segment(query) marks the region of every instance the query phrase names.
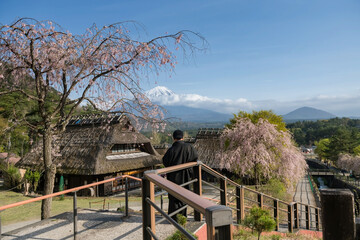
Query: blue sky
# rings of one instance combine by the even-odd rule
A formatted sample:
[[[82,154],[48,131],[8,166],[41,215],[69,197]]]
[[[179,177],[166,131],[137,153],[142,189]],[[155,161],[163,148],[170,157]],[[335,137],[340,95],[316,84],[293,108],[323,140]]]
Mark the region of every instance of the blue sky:
[[[173,76],[169,78],[169,74],[161,74],[157,81],[158,85],[165,86],[180,95],[194,94],[194,102],[189,105],[225,112],[235,112],[239,110],[247,110],[272,109],[281,114],[306,105],[328,111],[339,116],[360,116],[360,2],[355,0],[343,1],[320,1],[276,0],[261,1],[251,0],[210,0],[156,1],[134,0],[114,1],[116,0],[100,1],[91,0],[83,1],[20,1],[0,0],[0,23],[7,24],[19,17],[31,17],[41,20],[53,20],[74,34],[81,34],[94,23],[100,26],[126,20],[134,20],[145,25],[149,38],[160,35],[186,29],[201,33],[209,41],[210,49],[205,53],[198,53],[194,61],[186,63],[180,61]],[[145,90],[153,88],[155,79],[143,85]],[[220,103],[215,107],[214,102]]]

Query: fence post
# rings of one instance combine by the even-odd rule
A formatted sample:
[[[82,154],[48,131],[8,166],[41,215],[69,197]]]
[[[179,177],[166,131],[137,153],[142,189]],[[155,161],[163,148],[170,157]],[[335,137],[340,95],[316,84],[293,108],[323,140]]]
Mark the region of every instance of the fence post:
[[[258,204],[261,209],[263,208],[263,196],[260,192],[258,195]]]
[[[199,164],[193,168],[194,174],[194,178],[199,180],[197,182],[193,183],[194,193],[198,194],[200,197],[202,194],[202,179],[201,168],[201,164]],[[202,214],[200,212],[196,211],[194,211],[194,220],[197,221],[201,221],[202,219]]]
[[[306,229],[308,229],[309,231],[311,223],[310,220],[310,214],[309,207],[307,204],[305,207],[306,222]]]
[[[273,205],[274,207],[274,218],[276,222],[276,229],[274,230],[278,231],[279,229],[279,203],[277,199],[274,199]]]
[[[288,206],[288,230],[291,234],[293,231],[293,203],[290,203]]]
[[[205,216],[207,228],[207,239],[209,240],[222,239],[231,240],[233,239],[232,228],[232,212],[231,208],[221,205],[217,205],[215,206],[209,207],[205,209],[206,211]]]
[[[226,178],[220,178],[220,187],[222,191],[220,191],[220,204],[226,206],[227,206],[227,182]]]
[[[237,186],[236,189],[236,194],[237,198],[236,199],[237,217],[237,223],[241,223],[244,219],[245,217],[245,213],[244,208],[245,210],[244,203],[244,190],[242,186]]]
[[[161,211],[162,209],[163,211],[163,196],[161,193],[160,198]]]
[[[298,203],[295,203],[294,206],[294,228],[299,228],[299,209],[298,209],[299,207]]]
[[[129,178],[125,177],[125,216],[128,217],[128,211],[129,213],[128,208],[129,210],[128,203],[128,179]]]
[[[146,200],[147,198],[151,198],[149,199],[154,202],[155,197],[154,196],[154,184],[144,177],[142,180],[142,199],[143,219],[143,240],[151,240],[153,239],[151,235],[146,228],[150,228],[155,234],[155,213],[153,207],[148,204]]]
[[[73,197],[73,224],[74,236],[74,240],[78,239],[77,238],[77,218],[78,220],[77,211],[77,193],[75,190]]]
[[[321,197],[321,215],[323,235],[323,239],[355,239],[356,234],[355,229],[356,221],[355,223],[354,200],[354,196],[352,192],[348,189],[324,189],[320,191]]]

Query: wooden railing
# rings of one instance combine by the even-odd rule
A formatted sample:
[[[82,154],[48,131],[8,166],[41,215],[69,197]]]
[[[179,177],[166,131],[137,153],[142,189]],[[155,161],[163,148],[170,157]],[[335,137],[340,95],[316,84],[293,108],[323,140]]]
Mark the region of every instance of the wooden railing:
[[[268,209],[273,217],[276,221],[276,230],[280,230],[281,225],[286,227],[290,233],[302,226],[307,229],[320,230],[320,208],[296,202],[286,202],[257,191],[242,185],[238,184],[200,162],[194,162],[151,171],[145,172],[143,183],[143,212],[144,216],[143,223],[143,233],[144,239],[149,239],[156,238],[155,229],[155,210],[159,211],[166,218],[170,218],[161,208],[155,207],[154,200],[154,186],[156,185],[194,209],[194,217],[195,221],[200,221],[205,213],[205,221],[207,224],[208,239],[215,239],[215,228],[208,222],[212,220],[206,219],[206,209],[213,208],[217,204],[230,208],[232,215],[232,223],[235,224],[241,223],[245,218],[246,214],[252,206],[256,205],[264,209]],[[194,174],[194,179],[183,185],[193,184],[193,192],[179,186],[167,180],[159,175],[181,170],[193,167]],[[203,184],[211,187],[219,191],[219,200],[209,199],[202,197],[202,188]],[[204,172],[216,179],[214,184],[214,182],[205,181],[203,175]],[[224,221],[225,229],[232,224]],[[182,228],[174,221],[171,222],[179,229]],[[230,230],[226,230],[218,234],[226,234],[230,232]],[[230,236],[225,237],[219,239],[230,239]],[[227,210],[220,214],[228,214]],[[185,229],[180,231],[186,233]],[[186,237],[193,239],[190,235]]]
[[[241,185],[229,179],[207,166],[202,164],[202,169],[206,172],[218,178],[220,189],[220,204],[231,207],[234,210],[236,222],[240,223],[244,220],[246,212],[254,205],[256,205],[262,208],[269,210],[271,214],[277,223],[276,230],[279,230],[280,226],[286,224],[289,232],[291,232],[300,227],[300,222],[305,222],[305,228],[308,229],[320,230],[320,208],[314,206],[296,202],[289,203]],[[232,192],[229,191],[230,186],[233,188]],[[203,183],[209,184],[203,181]]]
[[[228,207],[220,205],[201,197],[201,168],[202,164],[198,162],[193,162],[161,169],[149,171],[145,172],[142,187],[143,192],[142,196],[143,216],[143,239],[148,240],[157,239],[155,231],[155,209],[162,215],[189,239],[196,239],[174,220],[170,218],[188,206],[192,207],[195,211],[194,219],[200,222],[204,214],[207,230],[207,239],[232,239],[232,210]],[[154,189],[155,185],[166,191],[173,196],[186,204],[185,206],[169,215],[167,214],[155,204],[155,194]],[[193,167],[196,179],[184,184],[189,184],[193,183],[194,193],[158,175],[181,170]]]
[[[77,191],[78,191],[96,186],[106,183],[115,181],[121,179],[125,179],[125,214],[127,217],[129,212],[128,209],[128,179],[132,179],[138,181],[142,181],[140,180],[142,179],[127,175],[123,175],[118,177],[112,178],[97,182],[69,189],[51,194],[42,196],[19,202],[6,205],[2,206],[0,206],[0,212],[5,210],[11,208],[23,205],[42,200],[70,193],[73,193],[73,223],[74,235],[74,239],[77,239]],[[1,238],[1,215],[0,217],[0,240]]]
[[[194,209],[194,221],[201,221],[204,219],[207,225],[207,239],[232,239],[232,225],[241,223],[245,219],[245,215],[253,205],[269,210],[272,217],[277,221],[276,230],[280,229],[281,225],[286,226],[289,232],[301,227],[301,222],[305,222],[305,228],[308,229],[320,230],[321,226],[320,221],[320,208],[296,202],[289,203],[270,196],[234,182],[211,168],[199,162],[192,162],[184,164],[156,170],[146,171],[142,180],[138,178],[126,175],[97,182],[55,193],[0,207],[0,211],[49,198],[69,193],[74,193],[74,239],[77,239],[77,191],[124,178],[126,182],[128,178],[138,181],[142,181],[143,235],[143,239],[157,239],[155,231],[155,224],[159,223],[165,220],[170,222],[190,239],[195,238],[190,234],[171,218],[173,216],[185,208],[189,206]],[[184,207],[169,215],[164,212],[162,207],[158,207],[155,203],[155,196],[162,195],[167,192],[177,198],[186,204]],[[171,182],[159,175],[190,168],[193,168],[194,178],[188,182],[180,185]],[[219,200],[207,199],[202,196],[203,190],[203,184],[207,185],[219,191]],[[125,196],[125,215],[128,216],[128,190],[126,187]],[[155,222],[155,210],[162,214],[165,217]],[[193,192],[182,187],[187,185],[192,185]],[[155,185],[163,190],[155,194]],[[211,176],[213,181],[205,181],[206,175]],[[0,239],[1,237],[1,217],[0,219]]]

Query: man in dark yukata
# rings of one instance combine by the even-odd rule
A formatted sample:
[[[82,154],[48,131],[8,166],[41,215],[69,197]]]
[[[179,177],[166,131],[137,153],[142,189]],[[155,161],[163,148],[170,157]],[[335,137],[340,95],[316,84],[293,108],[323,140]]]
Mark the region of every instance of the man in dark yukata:
[[[183,132],[180,130],[175,130],[173,134],[174,143],[172,145],[165,154],[163,158],[163,163],[165,167],[177,165],[189,162],[193,162],[198,160],[198,155],[196,151],[191,144],[183,142]],[[192,180],[192,173],[193,175],[192,169],[184,169],[186,170],[181,170],[173,172],[167,174],[167,179],[179,185],[187,182]],[[184,206],[185,204],[171,195],[169,193],[169,202],[168,215],[180,208]],[[177,214],[181,214],[186,217],[187,215],[185,207],[185,209],[171,217],[175,220],[177,220],[176,217]],[[189,189],[189,184],[184,188]]]

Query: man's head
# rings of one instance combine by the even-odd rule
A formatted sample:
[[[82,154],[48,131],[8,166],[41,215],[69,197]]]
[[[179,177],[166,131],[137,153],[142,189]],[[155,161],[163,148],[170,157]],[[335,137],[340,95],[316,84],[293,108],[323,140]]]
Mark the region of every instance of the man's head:
[[[183,139],[183,132],[180,130],[175,130],[173,133],[173,139],[175,140],[179,140]]]

